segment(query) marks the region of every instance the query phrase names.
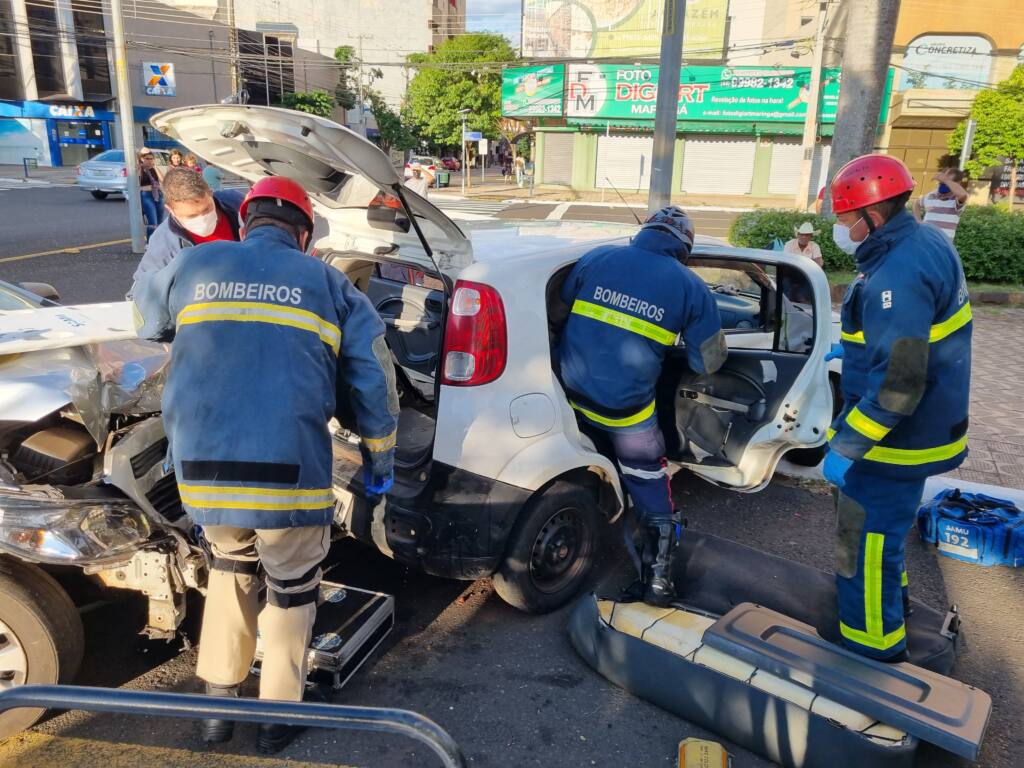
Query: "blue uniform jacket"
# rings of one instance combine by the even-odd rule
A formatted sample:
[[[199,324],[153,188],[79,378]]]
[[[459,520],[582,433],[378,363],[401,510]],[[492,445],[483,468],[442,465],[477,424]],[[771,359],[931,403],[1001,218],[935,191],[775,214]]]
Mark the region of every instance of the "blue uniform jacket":
[[[966,456],[971,358],[972,315],[964,273],[957,253],[945,235],[933,226],[920,224],[905,210],[870,235],[855,252],[859,274],[846,293],[842,310],[843,367],[841,381],[844,407],[830,429],[830,447],[866,470],[881,475],[911,479],[940,474],[960,465]]]
[[[685,343],[688,363],[696,373],[713,372],[724,362],[727,351],[716,302],[703,281],[676,259],[680,242],[669,234],[646,228],[626,246],[602,246],[581,257],[562,286],[561,299],[571,309],[560,346],[561,377],[574,407],[597,425],[612,428],[627,427],[649,420],[655,412],[655,391],[666,351],[681,339]]]
[[[140,336],[163,340],[174,337],[170,367],[163,395],[163,415],[182,501],[197,524],[266,529],[329,524],[333,509],[331,440],[327,424],[335,412],[338,377],[353,391],[352,403],[363,439],[368,450],[393,451],[398,407],[392,363],[383,337],[385,327],[368,300],[340,272],[299,251],[288,233],[269,225],[250,231],[243,242],[213,242],[186,249],[163,270],[143,276],[135,296]]]

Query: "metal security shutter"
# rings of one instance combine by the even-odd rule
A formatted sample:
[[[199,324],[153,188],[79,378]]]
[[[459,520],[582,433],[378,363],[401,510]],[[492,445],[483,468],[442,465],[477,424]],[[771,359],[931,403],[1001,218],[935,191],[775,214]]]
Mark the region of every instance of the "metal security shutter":
[[[572,177],[572,165],[574,138],[574,133],[546,133],[544,141],[543,170],[543,178],[542,183],[564,185],[570,185]]]
[[[741,139],[710,137],[687,137],[684,146],[681,191],[691,193],[750,194],[756,145],[754,139]]]
[[[769,194],[795,195],[798,189],[803,154],[801,141],[778,138],[773,143],[771,165],[768,188]],[[820,142],[815,145],[811,174],[809,197],[813,199],[826,182],[831,148],[830,143]]]
[[[632,191],[645,190],[649,188],[653,147],[653,137],[619,136],[599,136],[596,169],[596,187],[601,188],[613,188]]]
[[[768,188],[769,194],[788,195],[795,195],[799,185],[803,153],[801,141],[776,138],[773,142]],[[816,195],[817,187],[812,191]],[[812,180],[816,177],[812,174]]]

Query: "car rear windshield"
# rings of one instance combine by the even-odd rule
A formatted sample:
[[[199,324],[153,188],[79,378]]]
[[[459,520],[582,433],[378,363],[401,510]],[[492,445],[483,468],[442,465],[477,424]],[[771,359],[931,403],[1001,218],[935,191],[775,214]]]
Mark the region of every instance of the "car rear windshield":
[[[107,150],[90,159],[105,162],[124,162],[124,154],[123,150]]]
[[[414,157],[410,159],[412,163],[417,163],[423,165],[432,165],[436,161],[431,157]]]

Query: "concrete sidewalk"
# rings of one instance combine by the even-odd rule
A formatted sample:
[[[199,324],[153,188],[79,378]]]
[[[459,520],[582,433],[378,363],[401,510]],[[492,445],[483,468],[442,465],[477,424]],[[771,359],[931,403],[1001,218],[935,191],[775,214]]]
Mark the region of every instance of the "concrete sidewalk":
[[[533,190],[503,181],[499,173],[488,168],[484,183],[480,181],[479,169],[473,169],[471,187],[462,193],[460,174],[451,174],[449,187],[438,190],[439,194],[457,195],[461,197],[488,200],[513,200],[525,202],[573,202],[622,205],[623,201],[631,207],[647,208],[648,191],[624,190],[575,190],[569,187],[553,185],[537,185]],[[759,208],[790,208],[793,202],[787,197],[752,197],[747,195],[674,194],[671,202],[686,207],[710,207],[738,211]]]
[[[20,165],[0,164],[0,179],[26,182],[35,184],[42,183],[54,185],[75,184],[77,180],[75,171],[75,167],[68,166],[62,167],[49,167],[29,168],[27,180],[24,167]]]

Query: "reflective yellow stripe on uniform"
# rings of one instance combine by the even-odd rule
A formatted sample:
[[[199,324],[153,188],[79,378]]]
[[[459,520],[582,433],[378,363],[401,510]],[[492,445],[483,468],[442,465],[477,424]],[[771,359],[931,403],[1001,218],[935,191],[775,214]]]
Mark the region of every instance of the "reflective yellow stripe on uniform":
[[[901,587],[908,587],[909,583],[907,571],[903,570],[901,574]]]
[[[965,305],[948,319],[931,327],[929,337],[929,341],[933,343],[941,340],[968,324],[972,319],[972,312],[970,303],[966,303]]]
[[[940,341],[971,322],[973,317],[970,303],[967,303],[946,320],[930,327],[929,336],[929,342],[934,343]],[[866,341],[864,331],[848,332],[844,330],[840,332],[841,340],[865,345]]]
[[[955,442],[930,448],[920,449],[902,449],[883,446],[874,446],[864,455],[864,459],[877,462],[907,466],[918,465],[939,461],[943,461],[954,457],[967,448],[968,438],[965,436]],[[827,440],[831,441],[837,432],[830,427],[827,431]]]
[[[593,319],[640,335],[667,346],[676,344],[677,334],[652,323],[618,311],[589,302],[578,299],[573,304],[572,313]]]
[[[855,406],[848,414],[845,420],[848,425],[866,437],[877,442],[886,436],[891,430],[891,428],[877,422],[864,414]]]
[[[652,401],[649,405],[637,413],[626,417],[615,419],[602,416],[574,403],[570,402],[571,406],[592,421],[596,423],[611,427],[625,427],[637,424],[651,417],[655,412],[656,402]]]
[[[257,322],[285,326],[316,333],[322,341],[330,346],[335,354],[339,353],[342,334],[339,328],[310,311],[276,304],[259,302],[229,302],[225,301],[191,304],[182,309],[176,320],[178,326],[216,321]]]
[[[841,635],[854,642],[878,650],[888,650],[905,638],[905,624],[901,623],[897,629],[887,634],[884,633],[882,609],[882,593],[884,534],[868,533],[864,545],[864,556],[862,576],[864,589],[865,631],[853,629],[841,621],[840,627]]]
[[[320,509],[333,506],[335,500],[331,489],[289,489],[231,486],[201,486],[179,483],[178,487],[182,502],[193,507],[264,510]]]
[[[397,442],[397,430],[384,437],[380,438],[371,438],[363,437],[362,440],[369,450],[375,452],[381,452],[389,450],[395,447]]]

